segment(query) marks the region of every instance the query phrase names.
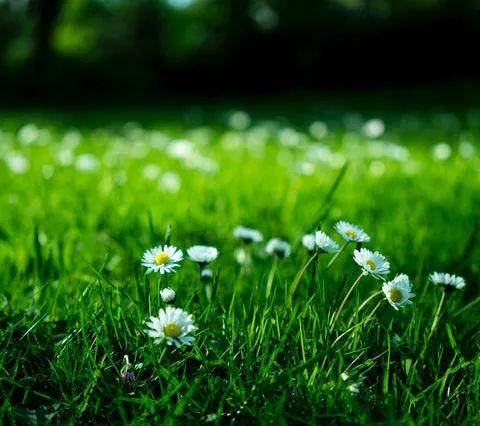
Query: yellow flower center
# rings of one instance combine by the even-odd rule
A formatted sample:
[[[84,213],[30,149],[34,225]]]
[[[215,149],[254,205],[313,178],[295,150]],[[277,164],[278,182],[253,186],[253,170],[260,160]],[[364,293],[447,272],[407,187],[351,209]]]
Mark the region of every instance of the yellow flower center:
[[[168,263],[170,259],[170,257],[167,253],[163,252],[159,252],[155,257],[155,264],[158,265],[164,265]]]
[[[178,337],[181,333],[181,329],[180,328],[177,324],[173,323],[170,323],[165,326],[163,330],[165,336],[169,337],[174,338]]]
[[[377,267],[377,266],[375,262],[373,260],[369,259],[366,262],[366,263],[370,268],[373,272]]]
[[[355,231],[353,230],[347,230],[346,233],[346,235],[352,239],[356,238],[357,235]]]
[[[395,302],[400,302],[402,299],[402,293],[399,289],[395,288],[392,288],[390,291],[390,298],[392,302],[397,303]]]

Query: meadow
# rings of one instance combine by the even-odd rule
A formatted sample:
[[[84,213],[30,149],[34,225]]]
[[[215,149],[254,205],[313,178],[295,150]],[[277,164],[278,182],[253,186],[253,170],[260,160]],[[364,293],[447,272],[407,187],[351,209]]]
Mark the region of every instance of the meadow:
[[[480,252],[478,239],[480,211],[480,110],[415,110],[351,109],[312,104],[302,110],[280,105],[239,107],[178,107],[144,110],[0,111],[0,424],[88,423],[169,424],[183,423],[380,424],[478,424],[480,420]],[[153,339],[146,332],[148,319],[167,307],[159,291],[167,287],[176,291],[174,306],[193,315],[192,346]],[[148,273],[141,261],[146,251],[168,243],[184,253],[173,273]],[[395,309],[382,290],[383,281],[407,273],[415,296],[408,305]],[[391,265],[388,277],[374,277],[354,261],[354,250],[361,247],[382,253]],[[219,256],[208,265],[212,275],[200,276],[198,265],[188,257],[187,248],[199,244],[217,247]],[[325,232],[342,248],[338,253],[306,250],[301,237],[319,230]],[[346,243],[334,225],[343,220],[357,225],[372,238],[366,243]],[[460,289],[437,285],[428,277],[435,271],[463,276],[466,286]],[[253,227],[263,235],[263,241],[247,244],[233,234],[237,226]],[[289,256],[269,255],[265,249],[270,238],[280,238],[290,244]],[[362,278],[345,299],[357,277]]]

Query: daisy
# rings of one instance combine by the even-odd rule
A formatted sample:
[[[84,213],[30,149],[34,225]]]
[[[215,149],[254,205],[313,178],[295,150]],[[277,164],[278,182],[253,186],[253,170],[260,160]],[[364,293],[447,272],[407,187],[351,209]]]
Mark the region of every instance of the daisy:
[[[416,295],[412,291],[411,284],[409,278],[406,274],[399,274],[391,281],[384,283],[382,289],[389,303],[397,310],[401,307],[412,304],[411,298],[412,298]]]
[[[354,250],[354,261],[363,269],[364,275],[370,274],[376,278],[384,279],[384,276],[388,275],[390,271],[390,267],[389,263],[383,255],[378,252],[373,252],[364,248],[359,249],[361,250]]]
[[[208,282],[212,280],[213,276],[213,272],[211,269],[207,268],[206,268],[201,271],[201,279],[204,281]]]
[[[305,234],[302,238],[302,245],[310,252],[315,250],[316,246],[315,235],[313,234]]]
[[[258,243],[262,241],[263,241],[263,236],[261,232],[255,229],[250,228],[242,226],[237,226],[234,230],[233,234],[235,238],[240,239],[245,243],[247,244],[252,243]]]
[[[166,303],[170,303],[174,302],[176,297],[176,293],[173,289],[169,288],[165,288],[160,291],[160,295],[163,302]]]
[[[214,261],[218,256],[218,252],[217,248],[209,246],[200,245],[196,245],[191,247],[187,251],[188,255],[191,260],[203,266]]]
[[[174,246],[164,245],[166,246],[158,246],[145,252],[142,259],[142,265],[147,268],[147,274],[154,272],[160,272],[162,275],[166,273],[175,272],[175,268],[180,266],[180,263],[183,259],[183,255],[182,251]]]
[[[234,251],[234,256],[237,262],[241,265],[247,265],[247,266],[251,263],[251,259],[249,254],[247,250],[242,247],[243,248],[239,248]]]
[[[266,251],[268,255],[272,256],[276,256],[280,258],[285,258],[291,255],[291,247],[289,243],[277,238],[269,240],[266,247]]]
[[[370,241],[370,237],[367,233],[357,226],[345,221],[340,221],[335,224],[335,228],[336,232],[340,234],[345,241],[350,242],[354,242],[361,243]]]
[[[350,385],[349,384],[348,389],[352,394],[357,395],[360,393],[360,389],[359,388],[360,384],[358,383],[354,383]]]
[[[465,287],[466,283],[463,277],[447,273],[434,272],[430,276],[430,280],[436,285],[442,286],[446,288],[453,289],[461,289]]]
[[[183,345],[190,345],[194,342],[195,338],[189,334],[197,330],[191,315],[181,309],[168,306],[166,309],[160,309],[158,317],[151,316],[147,325],[148,329],[144,331],[151,337],[155,339],[154,344],[161,344],[165,339],[168,345],[174,345],[178,348]]]
[[[129,362],[129,358],[128,355],[125,355],[123,361],[123,365],[120,371],[121,375],[121,376],[125,382],[133,382],[135,379],[135,373],[131,370],[133,369],[133,365]]]
[[[315,242],[316,246],[321,252],[328,253],[334,253],[339,251],[339,247],[337,243],[331,238],[328,235],[321,231],[317,231],[315,234]]]

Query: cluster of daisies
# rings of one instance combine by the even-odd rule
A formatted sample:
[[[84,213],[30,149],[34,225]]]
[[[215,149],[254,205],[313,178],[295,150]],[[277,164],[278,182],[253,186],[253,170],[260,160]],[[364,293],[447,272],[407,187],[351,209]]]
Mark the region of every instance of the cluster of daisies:
[[[370,242],[370,236],[360,227],[345,221],[340,221],[335,224],[334,229],[340,235],[344,242],[342,246],[324,232],[319,230],[313,233],[304,235],[301,240],[303,246],[311,255],[316,256],[322,254],[335,253],[337,257],[351,242],[357,245],[353,253],[353,260],[361,269],[361,273],[356,282],[360,282],[360,277],[369,275],[383,282],[382,290],[389,304],[397,310],[402,307],[412,304],[411,300],[415,295],[412,291],[412,285],[408,276],[403,273],[397,275],[391,280],[387,282],[387,277],[390,273],[390,265],[387,259],[381,253],[364,248],[362,244]],[[158,316],[151,316],[148,322],[146,332],[157,344],[165,341],[169,345],[179,347],[183,345],[190,345],[194,342],[195,338],[192,334],[197,328],[191,315],[179,308],[172,306],[175,302],[176,294],[172,288],[167,287],[160,290],[160,297],[167,306],[159,311]],[[162,275],[174,272],[179,268],[183,260],[183,251],[174,246],[166,245],[155,247],[145,252],[141,263],[147,269],[146,274],[156,272]],[[188,258],[197,264],[202,281],[209,282],[213,277],[213,272],[208,266],[217,259],[219,252],[217,248],[203,245],[196,245],[187,249]],[[458,289],[465,287],[465,281],[462,277],[446,273],[433,272],[429,278],[432,283],[441,287],[445,290]],[[292,252],[292,247],[287,241],[277,238],[272,238],[266,244],[265,253],[279,259],[284,259],[290,256]],[[263,242],[263,234],[258,230],[242,226],[234,228],[233,236],[247,245],[255,244]]]
[[[184,345],[191,345],[196,338],[190,334],[197,330],[192,316],[183,310],[172,306],[168,306],[164,309],[160,309],[157,317],[151,316],[147,324],[147,334],[154,339],[156,344],[166,341],[168,345],[174,345],[177,347]],[[180,266],[183,259],[183,251],[174,246],[168,245],[155,247],[145,252],[142,259],[142,265],[147,268],[146,274],[157,272],[162,275],[173,272]],[[188,257],[199,266],[201,279],[209,281],[213,276],[213,271],[207,266],[217,259],[219,253],[216,247],[200,245],[191,246],[187,251]],[[160,296],[163,302],[169,305],[175,303],[176,293],[172,288],[166,287],[160,291]]]

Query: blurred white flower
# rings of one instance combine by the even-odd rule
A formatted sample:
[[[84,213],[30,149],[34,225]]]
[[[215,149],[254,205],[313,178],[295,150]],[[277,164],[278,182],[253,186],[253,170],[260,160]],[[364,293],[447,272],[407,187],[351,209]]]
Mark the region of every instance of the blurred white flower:
[[[272,238],[274,239],[269,240],[266,247],[266,251],[268,255],[283,258],[290,256],[291,252],[291,247],[289,243],[283,240],[276,238]]]
[[[358,383],[354,383],[348,386],[348,390],[353,394],[356,395],[360,393],[360,389],[359,388],[360,384]]]
[[[30,168],[30,163],[28,159],[23,155],[19,153],[11,152],[5,156],[5,162],[8,167],[13,173],[20,174],[26,173]]]
[[[30,123],[25,125],[19,130],[18,135],[18,139],[21,145],[30,145],[34,143],[37,139],[39,135],[39,130],[37,126],[34,124]]]
[[[433,147],[433,155],[434,159],[441,161],[446,160],[451,157],[452,151],[452,150],[449,144],[445,143],[441,143],[436,145]]]
[[[184,345],[192,345],[195,339],[191,334],[197,330],[191,315],[179,308],[169,306],[164,309],[160,309],[158,317],[151,316],[147,325],[148,329],[144,331],[151,337],[155,339],[153,343],[159,344],[166,340],[168,345],[174,345],[178,348]]]
[[[315,235],[313,234],[305,234],[302,238],[302,245],[309,251],[314,251],[316,247]]]
[[[262,241],[263,241],[263,236],[261,232],[255,229],[250,228],[242,226],[238,226],[234,229],[233,233],[234,237],[240,239],[245,243],[258,243]]]
[[[42,174],[45,180],[48,180],[52,178],[54,174],[55,170],[53,166],[49,165],[43,165],[42,168]]]
[[[68,149],[60,149],[62,150],[58,151],[56,157],[59,164],[65,167],[71,166],[74,162],[75,160],[75,156],[72,150]]]
[[[213,272],[212,270],[208,268],[205,268],[201,270],[201,279],[204,281],[210,281],[213,277]]]
[[[249,15],[261,30],[266,31],[271,31],[277,26],[279,19],[277,12],[265,1],[260,0],[253,3],[249,11]]]
[[[179,175],[173,172],[165,172],[160,179],[158,186],[159,189],[164,192],[176,193],[180,190],[181,186],[181,180]]]
[[[167,154],[171,157],[177,159],[186,159],[191,158],[195,153],[194,146],[191,141],[185,140],[174,140],[168,145],[167,150]]]
[[[328,134],[328,128],[326,124],[324,122],[320,121],[314,121],[309,127],[309,131],[311,135],[315,138],[319,140],[325,138]]]
[[[467,158],[472,158],[475,154],[475,147],[469,142],[464,141],[460,143],[459,148],[459,154],[464,158],[469,159]]]
[[[148,164],[143,168],[142,173],[143,177],[149,180],[157,180],[160,175],[160,168],[155,164]]]
[[[229,120],[228,118],[228,123],[230,127],[236,130],[244,130],[249,127],[251,123],[251,119],[250,117],[246,112],[242,111],[236,111],[230,115]]]
[[[236,261],[241,265],[248,265],[250,261],[250,258],[248,253],[243,247],[241,248],[237,248],[234,252],[234,256]]]
[[[295,168],[295,172],[300,175],[307,176],[312,176],[315,170],[315,165],[310,162],[305,161],[301,161],[296,164]]]
[[[219,168],[218,164],[213,160],[198,154],[187,159],[186,158],[185,166],[188,168],[201,171],[202,172],[213,174],[217,172]]]
[[[214,261],[218,256],[218,248],[214,247],[202,245],[196,245],[191,247],[187,250],[190,260],[191,260],[202,265],[205,265]]]
[[[430,275],[430,279],[435,285],[442,286],[446,288],[455,289],[461,289],[465,287],[466,283],[463,277],[447,273],[434,272]]]
[[[99,167],[100,164],[97,158],[97,157],[92,154],[83,154],[78,156],[75,162],[75,166],[77,170],[81,171],[88,172],[96,171]]]
[[[282,146],[289,147],[295,147],[299,145],[301,141],[301,137],[300,135],[295,129],[291,128],[282,128],[278,133],[278,135],[279,141]]]
[[[130,144],[129,146],[130,150],[129,148],[128,156],[131,158],[138,159],[142,159],[147,157],[149,153],[150,147],[145,142],[141,141],[136,141]]]
[[[80,144],[82,139],[82,136],[80,132],[76,130],[71,130],[67,132],[66,132],[63,137],[61,142],[63,146],[67,147],[73,150],[77,148]]]
[[[376,138],[382,136],[385,130],[385,125],[383,121],[380,119],[376,118],[374,119],[368,120],[363,126],[362,130],[365,136],[369,138]]]

